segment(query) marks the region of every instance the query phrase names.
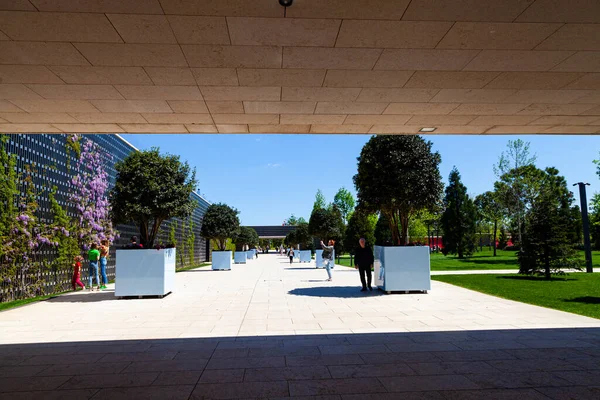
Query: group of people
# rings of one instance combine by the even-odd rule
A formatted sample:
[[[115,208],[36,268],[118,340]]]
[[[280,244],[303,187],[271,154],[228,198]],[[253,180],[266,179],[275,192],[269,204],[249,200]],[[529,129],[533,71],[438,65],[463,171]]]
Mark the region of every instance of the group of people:
[[[359,245],[355,250],[355,267],[359,272],[360,279],[362,285],[361,292],[372,291],[372,270],[374,262],[374,256],[371,247],[366,244],[365,238],[359,238]],[[335,242],[334,240],[330,240],[326,246],[322,240],[320,243],[323,250],[322,256],[328,277],[327,281],[332,281],[332,275],[331,270],[334,264],[333,258]]]
[[[106,289],[106,285],[108,281],[106,272],[107,260],[109,252],[109,244],[108,240],[102,240],[100,244],[92,243],[87,254],[88,263],[89,281],[88,290],[94,291],[93,280],[95,278],[97,291]],[[87,287],[82,283],[81,278],[82,265],[84,258],[80,255],[74,256],[72,283],[73,290],[77,290],[77,287],[81,287],[82,290]],[[100,280],[100,276],[102,277],[102,281]]]
[[[372,270],[374,262],[374,255],[371,247],[366,244],[365,238],[360,238],[359,245],[354,252],[355,256],[355,267],[359,272],[361,282],[362,286],[361,291],[372,291]],[[326,271],[328,276],[327,281],[332,281],[332,271],[334,264],[334,252],[335,240],[329,240],[327,246],[322,240],[320,243],[322,250],[322,257]],[[292,265],[295,253],[294,249],[291,247],[287,249],[287,254]],[[283,247],[280,247],[280,254],[283,254]]]

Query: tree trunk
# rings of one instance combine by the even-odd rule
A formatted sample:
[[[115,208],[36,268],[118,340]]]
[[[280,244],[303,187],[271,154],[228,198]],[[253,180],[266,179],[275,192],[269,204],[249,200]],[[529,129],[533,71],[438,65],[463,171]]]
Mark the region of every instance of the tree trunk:
[[[141,243],[145,246],[147,246],[148,238],[149,235],[148,230],[148,221],[143,221],[140,225],[139,229],[140,231],[140,243]]]
[[[392,237],[392,243],[395,247],[396,246],[400,245],[400,233],[398,227],[398,219],[395,212],[391,212],[388,216],[389,226]]]
[[[408,242],[408,229],[409,217],[406,215],[401,215],[400,218],[400,223],[402,231],[401,239],[402,237],[401,245],[407,246]]]
[[[496,257],[497,253],[496,237],[497,227],[497,222],[495,219],[494,223],[493,246],[493,256]]]
[[[544,246],[544,256],[545,278],[546,280],[550,280],[551,279],[550,268],[550,262],[548,254],[548,246],[546,243]]]

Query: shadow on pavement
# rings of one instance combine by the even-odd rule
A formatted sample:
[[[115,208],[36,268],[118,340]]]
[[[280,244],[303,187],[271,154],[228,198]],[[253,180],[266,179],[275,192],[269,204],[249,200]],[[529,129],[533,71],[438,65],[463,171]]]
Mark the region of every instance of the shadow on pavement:
[[[112,300],[116,300],[114,290],[107,290],[99,292],[89,292],[86,290],[79,292],[53,297],[45,301],[52,303],[81,303],[98,302]]]
[[[292,289],[287,293],[290,294],[300,296],[324,297],[341,298],[357,298],[367,296],[381,296],[385,294],[373,287],[373,291],[361,292],[359,283],[355,286],[332,286],[322,287],[300,288]],[[322,281],[314,281],[318,283]]]
[[[195,400],[211,398],[228,399],[251,398],[321,398],[363,400],[388,399],[600,399],[600,328],[568,328],[564,329],[527,329],[337,334],[179,338],[175,339],[102,340],[0,345],[0,399],[109,399],[114,400],[151,399]]]

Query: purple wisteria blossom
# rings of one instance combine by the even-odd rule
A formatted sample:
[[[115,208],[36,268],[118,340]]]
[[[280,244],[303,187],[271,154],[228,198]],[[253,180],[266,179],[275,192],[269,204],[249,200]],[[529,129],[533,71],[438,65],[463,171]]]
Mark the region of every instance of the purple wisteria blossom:
[[[72,178],[71,182],[73,189],[69,196],[69,200],[77,214],[77,225],[79,242],[82,250],[87,251],[92,243],[99,243],[100,240],[107,239],[112,243],[115,239],[117,234],[112,225],[110,218],[110,204],[107,197],[108,189],[108,175],[105,168],[105,160],[109,160],[113,157],[101,149],[98,145],[84,137],[73,135],[68,139],[74,142],[79,140],[81,145],[81,152],[75,170],[77,174]]]

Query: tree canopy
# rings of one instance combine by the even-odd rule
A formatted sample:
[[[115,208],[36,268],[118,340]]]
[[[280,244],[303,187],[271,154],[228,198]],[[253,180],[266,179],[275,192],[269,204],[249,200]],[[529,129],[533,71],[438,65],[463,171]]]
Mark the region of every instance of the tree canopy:
[[[122,161],[114,165],[117,172],[116,182],[111,192],[112,215],[114,223],[127,223],[131,221],[135,222],[139,227],[142,245],[147,248],[153,247],[156,236],[163,221],[173,217],[184,218],[192,214],[197,202],[189,197],[197,185],[195,169],[191,169],[187,162],[182,163],[177,155],[160,155],[158,147],[150,150],[132,152]]]
[[[353,254],[356,247],[357,247],[360,238],[365,238],[367,244],[371,246],[375,245],[375,225],[377,221],[377,216],[373,214],[367,214],[357,210],[356,212],[352,213],[347,226],[344,239],[344,248],[346,252]]]
[[[338,191],[334,197],[333,205],[334,203],[341,212],[344,223],[346,223],[348,220],[355,207],[355,200],[351,193],[343,187],[338,190]]]
[[[549,280],[552,273],[560,272],[564,268],[580,269],[569,233],[571,222],[571,204],[573,200],[573,195],[568,189],[565,178],[561,176],[556,168],[548,168],[544,171],[539,171],[540,178],[539,189],[531,204],[531,208],[527,215],[521,250],[519,256],[520,272],[527,274],[542,274]]]
[[[485,220],[493,224],[493,241],[494,245],[493,254],[495,256],[497,255],[496,242],[498,224],[502,219],[504,215],[503,207],[498,200],[497,192],[488,191],[477,196],[474,202],[478,210],[478,214]]]
[[[417,135],[392,135],[388,136],[374,136],[365,144],[358,159],[358,172],[353,178],[357,191],[359,206],[369,212],[379,212],[385,215],[389,222],[393,245],[406,245],[408,241],[408,228],[411,218],[420,210],[434,208],[439,202],[443,189],[443,185],[439,169],[441,158],[439,152],[432,152],[432,143]]]
[[[255,229],[247,226],[240,226],[238,234],[232,238],[234,243],[235,243],[239,250],[241,250],[243,246],[250,246],[250,247],[258,245],[259,237]]]
[[[331,208],[325,209],[322,208],[314,209],[311,215],[308,226],[308,232],[313,236],[320,240],[326,242],[331,239],[336,240],[336,253],[340,254],[345,227],[340,212],[334,204]]]
[[[240,228],[240,224],[238,216],[239,211],[225,204],[219,203],[209,206],[202,220],[201,232],[201,236],[208,239],[216,241],[220,251],[225,251],[227,246],[227,239],[236,237],[238,235]]]
[[[324,196],[321,190],[319,188],[315,196],[315,200],[313,206],[313,210],[315,209],[322,208],[326,208],[326,201]]]
[[[444,231],[443,239],[443,254],[458,254],[459,259],[465,256],[469,256],[475,251],[476,221],[476,211],[474,203],[467,194],[467,188],[462,184],[458,170],[454,167],[449,176],[449,184],[445,191],[444,203],[445,209],[440,220]]]

